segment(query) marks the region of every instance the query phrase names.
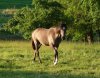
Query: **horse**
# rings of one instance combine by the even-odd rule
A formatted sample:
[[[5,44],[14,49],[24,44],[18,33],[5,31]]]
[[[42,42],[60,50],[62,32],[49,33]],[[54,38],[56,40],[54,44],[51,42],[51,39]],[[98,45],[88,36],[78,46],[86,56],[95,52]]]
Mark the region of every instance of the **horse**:
[[[32,33],[32,47],[34,51],[34,59],[33,60],[35,61],[37,55],[39,59],[40,64],[41,62],[42,64],[39,54],[39,48],[42,46],[40,45],[49,46],[54,50],[54,65],[56,65],[58,61],[58,49],[59,45],[61,42],[61,41],[65,39],[66,28],[66,24],[62,23],[62,24],[59,25],[61,26],[52,27],[48,29],[44,28],[39,28],[35,29]]]

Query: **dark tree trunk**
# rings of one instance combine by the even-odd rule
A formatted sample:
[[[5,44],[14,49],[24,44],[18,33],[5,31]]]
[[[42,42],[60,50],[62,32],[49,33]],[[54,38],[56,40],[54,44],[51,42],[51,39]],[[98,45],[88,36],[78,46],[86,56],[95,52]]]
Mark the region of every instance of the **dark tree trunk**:
[[[99,42],[100,40],[100,30],[98,30],[99,38]]]
[[[94,39],[93,38],[93,32],[92,27],[86,34],[86,38],[85,39],[89,44],[93,43]]]

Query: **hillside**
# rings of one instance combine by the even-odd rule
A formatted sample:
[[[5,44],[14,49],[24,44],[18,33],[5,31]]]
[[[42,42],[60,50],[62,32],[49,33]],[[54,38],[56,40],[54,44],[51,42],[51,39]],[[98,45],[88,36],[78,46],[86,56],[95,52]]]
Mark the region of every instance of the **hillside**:
[[[26,6],[31,6],[31,4],[32,0],[0,0],[0,9],[5,9],[10,8],[8,9],[13,8],[20,8]]]
[[[15,11],[16,13],[16,10],[25,6],[31,6],[32,0],[0,0],[0,26],[2,26],[2,24],[6,23],[12,16]]]

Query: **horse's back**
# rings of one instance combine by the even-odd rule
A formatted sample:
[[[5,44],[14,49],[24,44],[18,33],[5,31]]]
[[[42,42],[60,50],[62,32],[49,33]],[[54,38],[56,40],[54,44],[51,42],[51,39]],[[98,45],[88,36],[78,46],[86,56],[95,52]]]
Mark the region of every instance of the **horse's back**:
[[[34,41],[37,41],[40,42],[42,45],[47,45],[48,46],[52,44],[52,45],[55,45],[55,42],[58,43],[57,41],[59,41],[57,40],[58,35],[60,34],[58,33],[58,29],[54,27],[48,29],[45,29],[45,28],[38,28],[32,32],[32,38]],[[56,41],[57,40],[57,41]]]

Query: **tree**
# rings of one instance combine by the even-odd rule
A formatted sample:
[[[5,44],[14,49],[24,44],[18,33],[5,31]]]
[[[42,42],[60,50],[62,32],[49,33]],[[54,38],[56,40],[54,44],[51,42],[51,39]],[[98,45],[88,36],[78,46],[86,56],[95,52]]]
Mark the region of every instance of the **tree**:
[[[14,14],[13,18],[9,20],[7,24],[4,25],[6,26],[4,26],[6,30],[8,30],[13,33],[16,34],[20,35],[26,39],[30,39],[31,35],[31,32],[35,29],[39,27],[43,27],[48,28],[53,25],[62,20],[64,16],[63,12],[60,10],[64,8],[57,2],[55,1],[50,1],[44,0],[46,1],[38,0],[33,0],[32,6],[33,5],[31,8],[27,7],[22,8]]]
[[[85,38],[85,40],[91,43],[93,40],[93,35],[95,31],[100,29],[99,27],[100,19],[99,21],[100,17],[100,7],[99,7],[100,5],[98,1],[96,0],[79,0],[81,1],[77,0],[68,0],[66,4],[67,9],[66,7],[65,11],[65,15],[66,15],[72,18],[73,16],[74,22],[72,22],[72,25],[70,29],[72,30],[73,28],[74,35],[72,32],[73,38],[74,39],[78,36],[80,40],[81,37],[81,39]]]
[[[94,34],[99,34],[99,38],[100,36],[100,4],[100,0],[33,0],[32,3],[32,7],[25,7],[20,9],[19,11],[14,14],[13,18],[8,21],[9,22],[4,25],[5,29],[10,31],[11,32],[15,34],[17,34],[25,38],[25,39],[29,39],[31,37],[31,33],[35,28],[42,27],[48,28],[60,22],[61,21],[65,21],[67,25],[67,38],[71,40],[76,41],[82,40],[87,41],[90,43],[94,41]]]

